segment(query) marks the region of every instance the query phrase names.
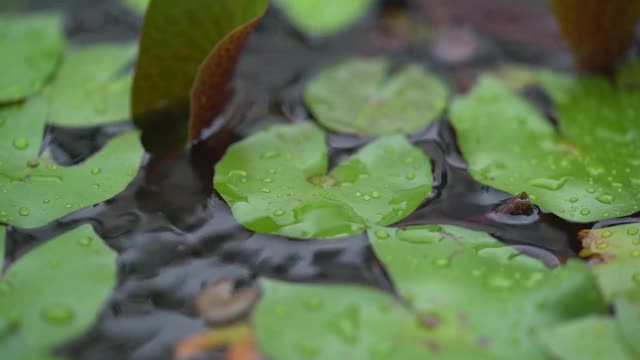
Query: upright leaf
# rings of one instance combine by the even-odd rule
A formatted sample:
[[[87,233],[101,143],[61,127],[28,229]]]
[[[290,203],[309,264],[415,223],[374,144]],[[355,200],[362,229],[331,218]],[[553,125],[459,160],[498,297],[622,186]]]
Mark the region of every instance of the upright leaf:
[[[143,115],[166,108],[181,107],[188,103],[191,96],[190,138],[197,137],[201,129],[205,128],[222,109],[228,94],[228,84],[231,80],[238,56],[249,35],[266,9],[268,0],[187,0],[183,1],[163,0],[152,0],[148,7],[144,23],[132,95],[132,114],[137,125],[143,128],[155,119]]]

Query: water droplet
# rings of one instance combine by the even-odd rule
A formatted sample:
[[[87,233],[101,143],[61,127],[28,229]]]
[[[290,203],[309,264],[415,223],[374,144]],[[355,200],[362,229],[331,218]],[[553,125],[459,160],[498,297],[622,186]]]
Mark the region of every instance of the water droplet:
[[[88,236],[79,240],[79,244],[84,247],[86,247],[90,246],[93,241],[93,238],[89,236]]]
[[[362,196],[362,193],[361,192],[357,192],[356,191],[355,196],[360,197]]]
[[[632,281],[636,283],[636,284],[640,286],[640,273],[634,273],[636,274],[632,275]]]
[[[14,148],[21,150],[27,149],[29,145],[29,141],[26,138],[20,137],[14,139],[12,145],[13,143]]]
[[[28,208],[24,207],[23,207],[19,209],[18,213],[22,216],[28,216],[30,214],[30,210]]]
[[[639,231],[638,228],[630,228],[628,229],[627,230],[627,234],[632,236],[638,234]]]
[[[371,197],[376,198],[378,198],[382,195],[378,192],[375,191],[371,193]]]
[[[44,204],[46,204],[50,203],[50,200],[49,199],[45,199],[41,202]]]
[[[46,167],[50,170],[57,170],[58,168],[59,167],[55,164],[50,164]]]
[[[330,321],[330,326],[334,333],[344,342],[348,344],[354,344],[357,340],[359,325],[359,307],[356,305],[352,305],[337,315],[338,316]]]
[[[612,236],[612,232],[608,230],[607,230],[603,232],[601,236],[604,238],[608,238]]]
[[[381,229],[375,231],[375,236],[380,239],[385,239],[389,238],[390,234],[386,231]]]
[[[274,216],[279,217],[284,215],[285,213],[285,211],[281,210],[276,210],[273,214]]]
[[[275,169],[269,169],[268,172],[270,174],[276,174],[277,172],[277,170]]]
[[[634,257],[640,257],[640,250],[634,250],[631,252],[631,256]]]
[[[311,297],[305,302],[305,306],[310,310],[317,310],[323,307],[323,302],[321,298],[317,297]]]
[[[596,200],[600,203],[609,205],[614,203],[614,198],[612,195],[604,194],[603,194],[598,196],[597,195]]]
[[[267,178],[263,179],[264,184],[265,183],[269,183],[273,182],[273,179],[271,178]]]
[[[262,158],[265,159],[270,159],[277,158],[280,154],[277,152],[273,151],[269,151],[262,154]]]
[[[72,207],[72,204],[68,203],[66,205],[65,203],[65,208],[69,209],[70,208]]]
[[[580,214],[584,216],[586,216],[590,214],[590,210],[588,209],[582,209],[581,211],[580,209]]]
[[[447,267],[450,263],[449,259],[447,258],[441,258],[439,259],[438,259],[433,262],[436,266],[441,267]]]
[[[586,192],[591,193],[595,193],[596,191],[596,189],[592,187],[588,187],[586,190]]]
[[[576,197],[571,197],[569,200],[569,202],[574,203],[576,203],[579,199]]]
[[[271,191],[270,189],[266,188],[262,188],[260,191],[264,193],[270,193]]]
[[[414,180],[416,178],[416,174],[412,172],[406,174],[406,179],[409,180]]]
[[[564,177],[560,179],[542,178],[533,179],[529,183],[529,185],[547,190],[554,191],[561,189],[567,182],[569,178],[568,177]]]
[[[507,277],[506,275],[502,274],[496,274],[492,276],[487,280],[488,287],[489,286],[495,288],[503,289],[507,289],[510,288],[513,284],[513,280]]]
[[[46,306],[41,312],[41,317],[47,322],[51,324],[62,325],[70,323],[73,320],[74,314],[73,310],[69,307],[65,305],[57,304]]]
[[[101,169],[99,168],[94,168],[91,170],[91,174],[94,175],[99,175],[101,173]]]
[[[363,198],[363,200],[367,201],[371,200],[371,196],[369,195],[364,195]]]

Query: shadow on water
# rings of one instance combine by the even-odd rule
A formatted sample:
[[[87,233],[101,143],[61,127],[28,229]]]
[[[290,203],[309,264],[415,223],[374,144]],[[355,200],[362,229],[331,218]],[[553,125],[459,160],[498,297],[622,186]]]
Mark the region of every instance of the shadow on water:
[[[393,292],[393,286],[364,234],[334,240],[306,241],[254,233],[238,224],[227,205],[214,193],[212,185],[214,165],[230,144],[267,124],[287,122],[313,121],[303,103],[301,92],[305,81],[322,67],[353,54],[385,54],[400,62],[413,61],[432,66],[431,54],[414,50],[421,44],[401,48],[380,46],[379,38],[370,34],[388,33],[376,13],[353,30],[335,38],[311,41],[287,25],[276,11],[270,11],[252,38],[241,60],[235,82],[236,93],[228,108],[207,133],[207,138],[186,150],[182,145],[185,136],[186,104],[147,115],[154,125],[143,130],[142,141],[147,151],[138,175],[124,191],[110,200],[77,211],[40,228],[24,230],[9,226],[6,256],[9,264],[45,241],[88,222],[117,254],[118,283],[93,328],[62,350],[75,359],[168,359],[172,357],[174,344],[187,335],[203,330],[207,325],[194,314],[193,300],[202,287],[223,278],[233,278],[248,287],[257,287],[256,279],[262,276],[297,282],[362,284]],[[410,140],[431,158],[434,175],[433,191],[414,213],[396,225],[451,224],[487,232],[524,253],[542,259],[549,267],[557,266],[578,252],[577,232],[595,225],[570,223],[519,198],[477,182],[471,176],[457,146],[455,132],[445,117],[410,136]],[[59,163],[67,165],[81,162],[100,149],[112,136],[132,128],[131,121],[96,128],[72,129],[50,126],[45,133],[45,143]],[[335,166],[372,139],[328,133],[327,141],[331,166]],[[82,29],[83,22],[71,16],[69,30],[82,44],[96,28]],[[385,8],[395,10],[415,6],[415,1],[385,1]],[[504,59],[497,55],[467,66],[475,71]],[[457,67],[442,67],[442,71],[456,88]],[[109,2],[102,19],[109,19],[123,10]],[[125,28],[117,36],[140,24],[128,18],[116,22]],[[527,211],[512,211],[514,202]],[[633,222],[638,220],[632,216],[618,221]]]

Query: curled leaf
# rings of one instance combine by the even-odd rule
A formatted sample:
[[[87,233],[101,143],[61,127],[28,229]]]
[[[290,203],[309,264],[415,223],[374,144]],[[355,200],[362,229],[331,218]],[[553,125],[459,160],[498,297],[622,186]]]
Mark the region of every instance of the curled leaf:
[[[266,9],[268,0],[208,0],[204,1],[192,0],[183,1],[163,0],[152,0],[147,10],[142,35],[132,94],[132,114],[137,125],[143,128],[157,119],[143,115],[162,109],[180,107],[191,100],[190,131],[190,138],[194,140],[199,134],[200,130],[206,127],[222,109],[228,94],[228,84],[231,79],[239,53],[251,32]],[[188,115],[184,114],[186,122]]]

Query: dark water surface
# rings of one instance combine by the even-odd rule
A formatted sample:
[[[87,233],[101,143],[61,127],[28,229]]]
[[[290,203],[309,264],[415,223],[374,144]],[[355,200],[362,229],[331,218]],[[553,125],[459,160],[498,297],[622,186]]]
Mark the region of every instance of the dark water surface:
[[[170,148],[172,130],[145,129],[143,139],[148,151],[138,175],[125,191],[108,201],[75,212],[38,229],[8,228],[7,261],[11,263],[29,250],[84,223],[91,223],[97,232],[118,254],[118,284],[92,330],[61,350],[73,359],[171,359],[176,341],[206,328],[206,323],[195,315],[193,300],[203,286],[221,279],[235,279],[237,287],[257,287],[260,276],[289,281],[362,284],[394,292],[393,286],[364,234],[335,240],[307,241],[254,233],[242,227],[234,219],[228,206],[212,191],[213,166],[228,145],[267,124],[314,121],[303,104],[301,93],[305,81],[320,69],[350,55],[388,55],[399,65],[413,60],[441,74],[455,91],[465,90],[478,72],[506,61],[567,68],[567,52],[554,45],[518,43],[491,27],[485,28],[479,21],[457,24],[455,28],[471,32],[475,51],[464,62],[443,61],[427,40],[417,35],[434,30],[421,1],[385,1],[353,30],[325,40],[309,39],[289,26],[276,11],[270,11],[251,40],[242,58],[235,81],[235,97],[211,131],[207,140],[188,150]],[[479,183],[472,179],[456,144],[456,134],[445,116],[429,126],[410,135],[411,140],[431,158],[434,171],[433,191],[417,211],[397,225],[451,224],[484,231],[553,267],[574,256],[581,249],[576,234],[583,229],[639,220],[637,215],[596,224],[573,224],[529,203],[525,197],[516,199],[511,195]],[[112,1],[59,1],[68,14],[67,31],[72,45],[135,39],[142,21]],[[43,146],[50,148],[59,164],[77,164],[96,152],[114,135],[134,128],[130,121],[97,128],[75,129],[48,126]],[[371,139],[332,134],[327,137],[332,167],[355,152]],[[533,89],[522,95],[547,112],[554,111]],[[464,38],[449,51],[468,49],[470,39]],[[49,1],[36,1],[32,8],[51,8]],[[221,358],[221,353],[211,352],[201,358]],[[535,13],[537,9],[518,8]]]

